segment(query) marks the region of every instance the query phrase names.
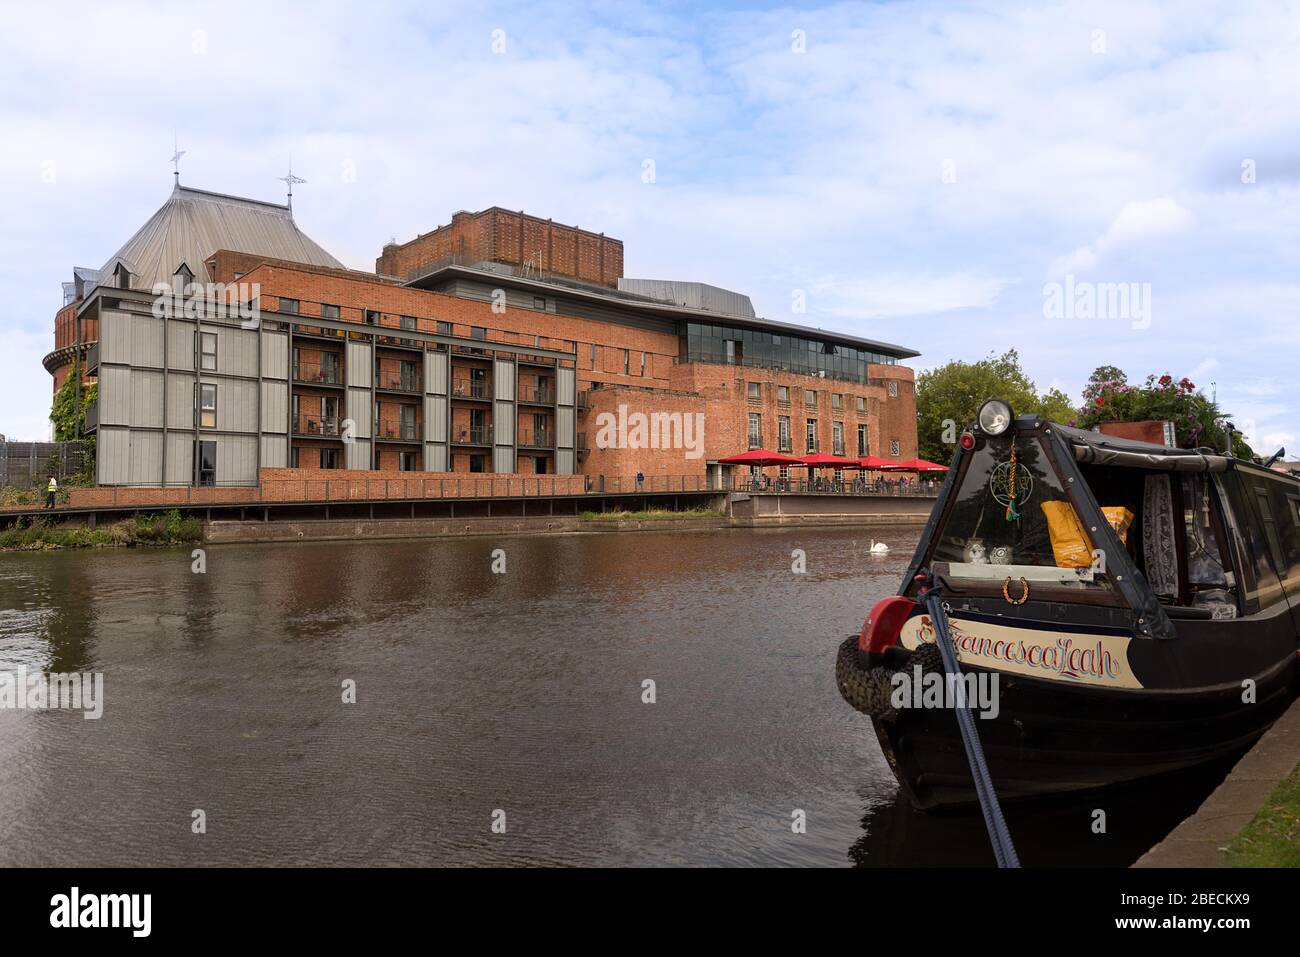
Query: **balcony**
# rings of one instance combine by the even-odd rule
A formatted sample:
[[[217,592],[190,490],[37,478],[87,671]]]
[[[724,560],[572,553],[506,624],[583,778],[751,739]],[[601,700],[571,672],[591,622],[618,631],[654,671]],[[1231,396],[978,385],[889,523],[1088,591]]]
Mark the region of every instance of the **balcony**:
[[[453,381],[452,398],[491,401],[492,397],[491,384],[488,380],[463,379]]]
[[[98,426],[98,404],[97,401],[90,404],[86,407],[84,418],[84,431],[88,433],[96,431]]]
[[[452,445],[491,446],[493,439],[493,425],[486,425],[477,427],[460,427],[454,430],[452,440]]]
[[[548,430],[520,431],[518,444],[520,448],[541,449],[553,449],[555,445],[555,433]]]
[[[421,378],[417,369],[410,366],[404,368],[398,363],[387,363],[381,362],[376,371],[376,388],[381,391],[397,392],[418,394],[422,391]]]
[[[418,423],[404,423],[396,426],[390,425],[381,425],[376,439],[380,442],[409,442],[418,443],[422,441],[420,435]]]
[[[554,395],[549,388],[528,387],[527,386],[519,388],[518,399],[519,403],[550,406],[554,404]]]
[[[331,362],[316,362],[302,361],[294,365],[293,372],[293,379],[295,383],[314,386],[342,387],[343,383],[340,365],[337,361]]]
[[[294,418],[293,427],[295,436],[314,438],[339,438],[339,425],[337,417],[330,417],[309,413],[300,413]]]
[[[92,343],[87,351],[86,368],[86,375],[92,375],[97,372],[100,362],[100,347],[99,342]]]

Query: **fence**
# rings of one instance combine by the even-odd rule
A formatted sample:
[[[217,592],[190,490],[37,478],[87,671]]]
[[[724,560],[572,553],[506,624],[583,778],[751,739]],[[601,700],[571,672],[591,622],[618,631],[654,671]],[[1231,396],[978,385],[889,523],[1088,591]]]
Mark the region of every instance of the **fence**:
[[[75,475],[80,470],[82,450],[78,442],[56,442],[52,443],[0,441],[0,486],[12,486],[25,489],[37,484],[43,486],[49,474],[48,469],[53,465],[57,479],[63,481]]]

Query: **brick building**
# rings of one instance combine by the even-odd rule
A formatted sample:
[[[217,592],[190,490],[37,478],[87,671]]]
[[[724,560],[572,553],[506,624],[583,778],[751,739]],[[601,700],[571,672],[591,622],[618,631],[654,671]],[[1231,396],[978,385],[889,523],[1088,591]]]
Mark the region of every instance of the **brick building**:
[[[454,215],[451,222],[407,243],[385,245],[372,273],[348,270],[298,229],[288,207],[177,187],[167,202],[101,269],[77,269],[55,320],[55,350],[44,359],[58,389],[80,353],[87,381],[98,381],[98,399],[87,426],[97,432],[100,485],[254,485],[263,469],[341,469],[451,473],[721,476],[718,459],[757,446],[799,454],[815,451],[905,459],[917,454],[913,373],[899,362],[918,353],[899,346],[760,318],[745,295],[699,283],[624,278],[622,243],[614,238],[499,208]]]

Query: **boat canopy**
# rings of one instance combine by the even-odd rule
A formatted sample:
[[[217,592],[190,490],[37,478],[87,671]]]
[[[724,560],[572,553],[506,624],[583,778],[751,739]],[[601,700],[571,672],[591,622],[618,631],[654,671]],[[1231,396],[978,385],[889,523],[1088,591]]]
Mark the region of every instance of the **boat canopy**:
[[[1226,472],[1232,460],[1223,455],[1191,449],[1172,448],[1152,443],[1068,427],[1053,423],[1050,427],[1073,447],[1075,459],[1081,463],[1127,467],[1176,472]]]

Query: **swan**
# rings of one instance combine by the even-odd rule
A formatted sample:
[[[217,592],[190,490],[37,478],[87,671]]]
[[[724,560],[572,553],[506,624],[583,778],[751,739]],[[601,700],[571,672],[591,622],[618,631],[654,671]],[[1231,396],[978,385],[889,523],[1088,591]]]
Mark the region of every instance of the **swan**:
[[[888,553],[891,547],[884,542],[876,543],[873,538],[871,541],[870,552],[873,554],[882,555]]]

